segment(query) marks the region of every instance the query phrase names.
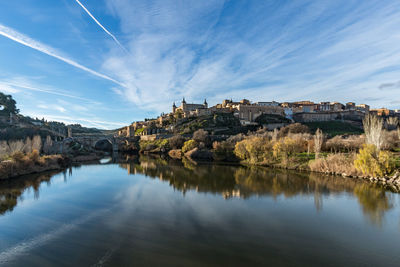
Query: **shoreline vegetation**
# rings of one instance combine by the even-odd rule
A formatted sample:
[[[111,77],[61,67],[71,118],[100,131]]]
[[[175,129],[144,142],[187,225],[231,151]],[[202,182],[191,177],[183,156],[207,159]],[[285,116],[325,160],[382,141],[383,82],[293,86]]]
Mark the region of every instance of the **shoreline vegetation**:
[[[76,153],[73,153],[73,150],[66,150],[70,153],[58,154],[46,153],[51,151],[48,141],[42,147],[42,140],[40,136],[34,136],[32,139],[28,137],[24,141],[20,140],[8,141],[0,141],[0,180],[8,179],[30,174],[40,173],[53,170],[62,170],[74,164],[90,161],[98,160],[103,157],[104,153],[97,151],[91,151],[87,150]],[[71,143],[73,148],[76,143]]]
[[[336,136],[330,138],[319,129],[312,134],[307,126],[297,123],[289,125],[278,130],[270,131],[263,129],[245,134],[239,134],[230,136],[224,140],[213,141],[214,137],[208,134],[208,132],[202,129],[195,131],[192,138],[186,138],[181,135],[176,135],[170,138],[151,141],[140,141],[140,153],[147,154],[157,153],[166,154],[175,159],[188,159],[194,161],[233,162],[243,165],[254,165],[338,175],[345,177],[363,179],[388,186],[394,191],[400,192],[400,130],[385,130],[383,119],[373,115],[367,115],[363,122],[365,134]]]
[[[304,123],[287,123],[279,129],[271,131],[266,127],[241,127],[239,120],[231,114],[214,114],[216,115],[178,123],[174,129],[175,135],[153,139],[136,136],[119,138],[115,135],[116,144],[120,152],[147,154],[166,154],[173,159],[214,162],[219,163],[226,162],[244,165],[255,165],[339,175],[346,177],[362,178],[377,183],[390,185],[394,191],[400,192],[400,133],[399,122],[396,117],[383,118],[368,113],[363,120],[363,130],[343,121]],[[51,170],[59,170],[75,163],[98,160],[105,155],[103,151],[111,151],[113,145],[106,140],[103,146],[92,146],[73,137],[63,138],[59,141],[53,136],[55,124],[42,121],[42,128],[46,125],[50,126],[47,137],[40,134],[34,136],[26,135],[23,140],[19,135],[11,136],[8,130],[18,129],[23,132],[29,132],[24,123],[20,128],[3,125],[2,136],[0,143],[0,180]],[[263,123],[276,122],[280,117],[263,116]],[[18,114],[15,104],[10,96],[12,111]],[[93,131],[74,125],[75,129]],[[68,136],[72,136],[71,129],[68,125]],[[67,129],[62,126],[61,132]],[[138,131],[146,129],[141,127]],[[3,120],[8,119],[3,115]],[[221,132],[222,127],[225,131]]]
[[[254,165],[338,175],[346,177],[367,179],[372,182],[388,185],[396,192],[400,192],[400,130],[397,126],[399,121],[391,121],[391,126],[381,118],[374,115],[366,115],[363,122],[364,134],[333,135],[329,133],[325,133],[318,128],[313,132],[314,128],[300,123],[293,123],[279,129],[271,131],[264,128],[249,132],[227,135],[214,135],[203,129],[198,129],[191,134],[177,134],[171,137],[151,140],[136,137],[129,140],[122,140],[119,145],[119,151],[143,154],[164,154],[173,159],[222,163],[231,163],[245,165]],[[61,170],[73,164],[88,161],[93,161],[101,159],[105,153],[87,145],[80,143],[73,138],[67,138],[61,143],[54,142],[50,136],[44,138],[38,135],[24,140],[16,140],[0,141],[0,180],[35,173],[51,170]]]

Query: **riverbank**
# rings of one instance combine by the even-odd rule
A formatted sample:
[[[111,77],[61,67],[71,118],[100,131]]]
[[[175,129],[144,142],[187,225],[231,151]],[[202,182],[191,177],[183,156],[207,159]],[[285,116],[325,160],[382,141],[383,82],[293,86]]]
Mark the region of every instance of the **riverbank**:
[[[362,137],[347,137],[347,151],[340,147],[342,140],[335,140],[335,144],[330,140],[321,143],[317,153],[314,153],[316,138],[303,133],[297,134],[288,134],[280,138],[263,135],[234,136],[224,141],[218,141],[210,142],[204,134],[202,138],[188,140],[178,136],[173,139],[162,139],[153,144],[147,143],[141,147],[141,154],[167,154],[171,158],[180,160],[187,159],[194,161],[213,162],[220,163],[235,162],[242,165],[251,166],[260,166],[328,174],[351,178],[361,179],[388,187],[393,191],[400,192],[400,179],[399,168],[400,159],[398,153],[386,150],[377,150],[375,146],[362,144]],[[354,142],[349,147],[349,140]]]
[[[25,175],[39,173],[47,171],[56,170],[60,170],[64,169],[70,165],[80,163],[92,161],[101,159],[103,155],[96,153],[92,153],[84,155],[73,156],[67,155],[48,155],[40,156],[38,152],[33,152],[28,154],[17,153],[8,159],[0,162],[0,180],[10,179]]]

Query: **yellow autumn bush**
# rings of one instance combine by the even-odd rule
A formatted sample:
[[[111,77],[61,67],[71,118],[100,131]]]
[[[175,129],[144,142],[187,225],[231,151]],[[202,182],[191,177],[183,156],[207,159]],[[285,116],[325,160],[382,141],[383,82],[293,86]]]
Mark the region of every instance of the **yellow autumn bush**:
[[[368,145],[364,145],[357,155],[356,159],[354,160],[354,164],[357,170],[361,171],[365,175],[377,177],[382,177],[389,174],[394,170],[395,164],[392,156],[390,152],[386,151],[378,151],[375,145],[370,144]]]

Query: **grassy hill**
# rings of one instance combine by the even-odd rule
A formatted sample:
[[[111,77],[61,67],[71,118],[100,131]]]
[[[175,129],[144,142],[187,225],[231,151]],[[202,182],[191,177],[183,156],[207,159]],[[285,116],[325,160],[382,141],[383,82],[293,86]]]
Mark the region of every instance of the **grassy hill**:
[[[328,121],[324,122],[313,122],[301,123],[309,127],[311,132],[315,132],[318,128],[322,130],[325,134],[327,134],[332,137],[337,135],[356,134],[362,134],[363,130],[361,124],[353,123],[355,122],[337,121]]]

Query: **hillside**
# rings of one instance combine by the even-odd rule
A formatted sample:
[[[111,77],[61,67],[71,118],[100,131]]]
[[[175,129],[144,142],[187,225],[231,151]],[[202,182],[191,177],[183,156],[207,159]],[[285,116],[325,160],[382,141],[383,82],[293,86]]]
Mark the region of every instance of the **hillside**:
[[[247,132],[251,127],[242,126],[238,118],[231,113],[217,113],[213,114],[196,117],[182,119],[174,128],[174,132],[182,134],[190,134],[194,132],[199,129],[203,129],[213,134],[235,134],[243,132]]]

